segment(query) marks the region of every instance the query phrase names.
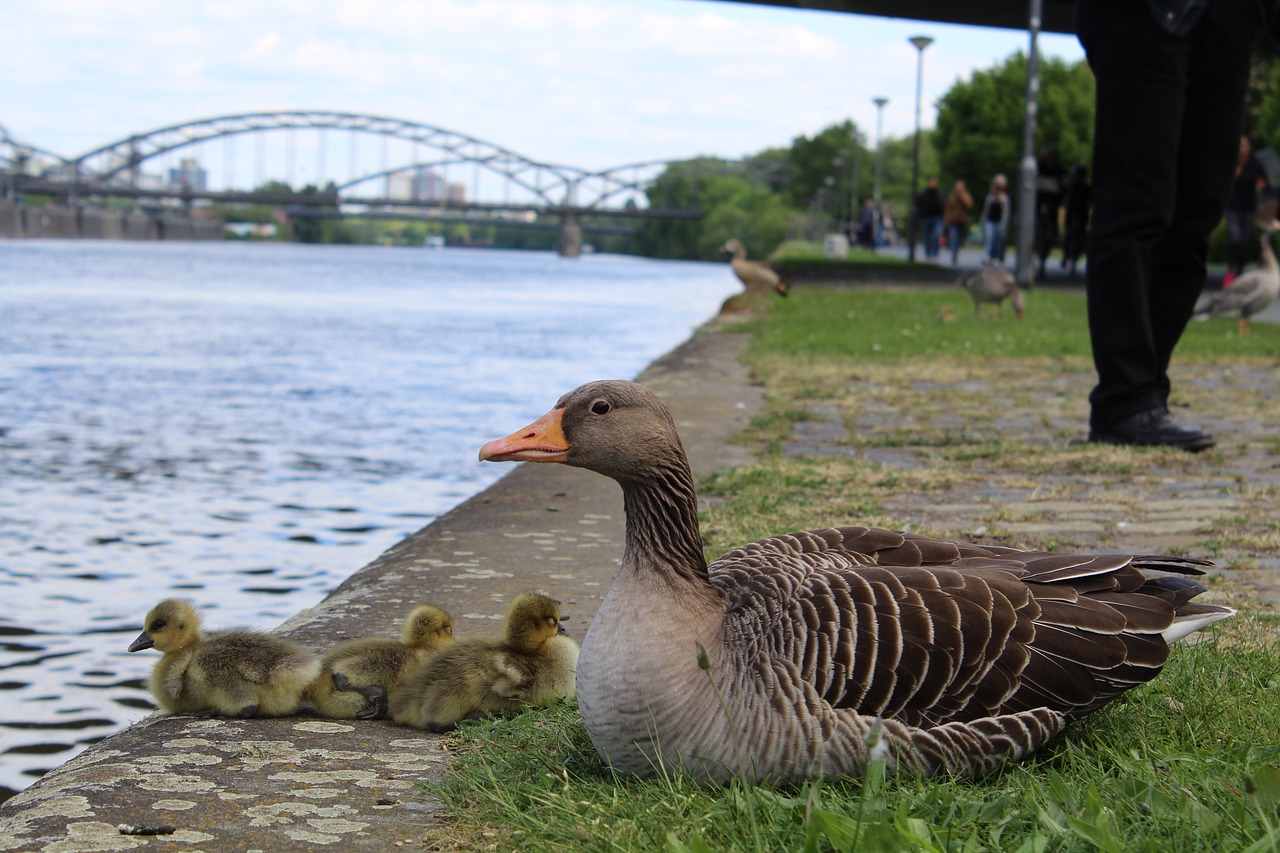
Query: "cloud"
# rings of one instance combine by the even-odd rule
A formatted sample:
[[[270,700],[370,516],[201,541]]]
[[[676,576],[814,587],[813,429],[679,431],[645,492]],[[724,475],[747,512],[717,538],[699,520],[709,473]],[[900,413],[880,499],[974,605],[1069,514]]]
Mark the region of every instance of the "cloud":
[[[118,4],[80,0],[44,0],[37,4],[0,4],[0,83],[7,94],[0,120],[18,137],[64,152],[78,152],[146,129],[221,114],[288,109],[330,109],[404,118],[465,133],[546,161],[600,168],[625,162],[706,154],[739,157],[850,118],[869,134],[874,132],[876,94],[891,98],[884,115],[886,135],[907,134],[913,125],[916,53],[905,37],[926,30],[938,39],[925,53],[925,125],[932,123],[932,102],[959,78],[1025,47],[1024,34],[725,2],[690,0],[475,0],[232,0],[183,5],[150,0]],[[1074,60],[1079,47],[1062,38],[1045,40],[1049,49]]]

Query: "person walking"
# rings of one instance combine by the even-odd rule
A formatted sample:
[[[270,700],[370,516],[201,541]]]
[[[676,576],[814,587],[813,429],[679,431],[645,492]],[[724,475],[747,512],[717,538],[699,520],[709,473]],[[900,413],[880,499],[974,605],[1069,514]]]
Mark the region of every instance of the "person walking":
[[[1078,261],[1085,248],[1087,238],[1092,200],[1091,188],[1087,178],[1087,171],[1084,165],[1078,163],[1073,169],[1067,187],[1065,201],[1065,217],[1062,266],[1073,278],[1076,274]]]
[[[1038,261],[1037,280],[1041,281],[1045,279],[1047,259],[1057,242],[1059,234],[1059,217],[1064,195],[1066,172],[1061,164],[1058,147],[1051,145],[1046,147],[1037,167],[1036,190],[1035,197],[1036,211],[1034,245]]]
[[[1241,135],[1234,177],[1231,186],[1225,214],[1229,237],[1228,269],[1222,285],[1225,290],[1234,278],[1242,273],[1254,241],[1254,224],[1256,219],[1260,193],[1270,189],[1266,174],[1260,163],[1253,154],[1251,141],[1247,135]]]
[[[1237,161],[1252,47],[1262,23],[1256,0],[1076,0],[1077,34],[1097,83],[1093,167],[1093,220],[1088,240],[1087,311],[1097,383],[1090,395],[1090,442],[1127,445],[1164,446],[1197,453],[1215,445],[1209,431],[1179,422],[1170,415],[1170,360],[1204,286],[1210,233],[1222,218]]]
[[[951,253],[951,263],[953,267],[958,265],[958,255],[968,235],[973,208],[973,199],[963,179],[957,179],[946,201],[943,217],[943,227],[947,237],[947,243]]]
[[[944,200],[940,191],[937,177],[933,175],[928,177],[926,188],[917,196],[915,204],[916,214],[920,219],[922,225],[925,256],[929,262],[937,263],[944,210]]]
[[[984,200],[980,215],[986,260],[1002,265],[1005,257],[1008,223],[1010,219],[1010,201],[1007,191],[1007,180],[1004,174],[997,174],[993,179],[989,190]]]

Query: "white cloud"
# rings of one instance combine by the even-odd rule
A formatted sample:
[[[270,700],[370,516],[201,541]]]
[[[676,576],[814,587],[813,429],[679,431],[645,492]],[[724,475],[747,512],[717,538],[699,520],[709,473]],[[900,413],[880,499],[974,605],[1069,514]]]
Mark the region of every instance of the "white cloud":
[[[874,134],[876,94],[891,98],[884,114],[886,135],[909,134],[914,118],[916,51],[905,38],[926,31],[938,39],[925,53],[924,124],[932,124],[932,103],[958,79],[1026,47],[1025,34],[701,0],[476,0],[222,0],[186,3],[140,0],[124,4],[79,0],[0,4],[0,84],[6,93],[0,120],[15,136],[70,154],[150,128],[213,115],[277,109],[333,109],[409,119],[475,136],[542,160],[598,168],[621,163],[705,153],[733,157],[779,145],[847,118]],[[1048,51],[1075,59],[1081,54],[1072,39],[1045,38]]]

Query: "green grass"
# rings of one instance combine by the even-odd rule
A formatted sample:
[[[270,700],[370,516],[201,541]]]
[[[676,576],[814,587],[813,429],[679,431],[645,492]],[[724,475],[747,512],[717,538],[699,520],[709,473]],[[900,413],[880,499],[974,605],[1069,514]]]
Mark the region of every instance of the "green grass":
[[[768,258],[771,263],[789,263],[802,262],[807,263],[862,264],[884,266],[906,266],[909,262],[903,259],[879,254],[856,246],[851,246],[845,258],[827,258],[824,244],[816,241],[787,241],[772,252]]]
[[[465,724],[455,738],[451,778],[441,793],[455,813],[449,825],[425,838],[439,849],[696,851],[725,850],[1149,851],[1280,850],[1280,749],[1273,736],[1280,728],[1280,652],[1271,623],[1241,618],[1230,633],[1178,649],[1159,679],[1071,728],[1066,736],[1037,760],[1012,765],[984,780],[884,778],[874,766],[866,778],[833,780],[776,789],[738,784],[705,789],[676,774],[649,780],[615,777],[597,758],[572,704],[532,711],[508,720]]]
[[[976,316],[967,293],[958,288],[887,290],[861,288],[845,290],[796,289],[789,299],[772,299],[768,319],[753,322],[752,358],[768,355],[793,357],[834,356],[874,361],[931,358],[1089,358],[1090,350],[1084,299],[1079,294],[1043,287],[1026,294],[1027,317],[1017,321],[1008,305],[998,319],[992,306],[984,306],[981,316]],[[1234,319],[1218,318],[1190,324],[1179,346],[1178,357],[1219,358],[1243,356],[1280,357],[1280,325],[1255,323],[1251,337],[1238,336]]]
[[[982,497],[1027,492],[1053,500],[1116,505],[1138,517],[1151,494],[1210,478],[1239,505],[1220,518],[1208,518],[1191,540],[1151,541],[1152,550],[1213,556],[1231,570],[1209,579],[1216,595],[1226,593],[1245,612],[1204,632],[1201,642],[1179,644],[1161,676],[1073,726],[1048,751],[981,780],[885,778],[874,765],[864,779],[834,779],[778,789],[741,784],[705,789],[676,774],[648,780],[615,777],[598,758],[571,703],[528,712],[512,719],[465,724],[452,739],[451,777],[440,791],[450,815],[421,838],[433,849],[703,851],[709,850],[1024,851],[1280,851],[1280,618],[1240,584],[1252,560],[1278,552],[1277,486],[1230,473],[1229,457],[1090,446],[1075,442],[1092,374],[1082,298],[1065,292],[1039,289],[1028,295],[1027,319],[975,317],[963,291],[798,290],[789,300],[774,300],[768,320],[752,321],[751,367],[766,389],[766,407],[740,439],[756,451],[755,462],[708,477],[699,489],[709,499],[701,524],[709,558],[747,540],[840,518],[965,539],[974,532],[931,511],[941,502],[978,504],[984,540],[1038,548],[1104,548],[1108,542],[1077,534],[1009,537],[1001,525],[1053,517]],[[1200,410],[1242,411],[1261,423],[1280,423],[1280,401],[1242,396],[1232,377],[1249,370],[1274,371],[1280,349],[1280,330],[1260,323],[1248,340],[1237,337],[1233,320],[1192,324],[1177,355],[1179,395]],[[784,450],[796,426],[834,417],[845,429],[833,455],[807,456]],[[877,452],[910,454],[911,465],[888,465],[874,460]],[[1258,440],[1249,452],[1280,456],[1280,443]]]

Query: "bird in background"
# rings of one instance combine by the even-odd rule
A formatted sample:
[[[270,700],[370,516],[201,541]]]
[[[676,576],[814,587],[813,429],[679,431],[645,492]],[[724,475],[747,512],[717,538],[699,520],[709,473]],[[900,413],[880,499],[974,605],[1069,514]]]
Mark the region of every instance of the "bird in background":
[[[775,292],[784,297],[788,294],[789,283],[767,264],[747,260],[747,251],[742,242],[736,239],[728,239],[721,248],[721,252],[730,254],[730,263],[734,273],[744,286],[746,301],[746,316],[751,317],[757,304],[760,308],[759,314],[766,317],[770,292]]]
[[[1280,271],[1272,245],[1272,237],[1280,227],[1280,220],[1270,220],[1262,224],[1259,267],[1235,277],[1230,285],[1208,299],[1194,311],[1194,316],[1200,319],[1234,313],[1238,313],[1238,331],[1241,336],[1248,336],[1250,332],[1249,318],[1264,310],[1280,296]]]
[[[959,283],[969,294],[974,304],[974,314],[979,316],[982,303],[995,303],[998,315],[1002,314],[1004,300],[1010,298],[1017,318],[1022,319],[1025,313],[1025,307],[1021,290],[1012,274],[1002,266],[994,263],[985,263],[980,268],[967,272],[961,276]]]

